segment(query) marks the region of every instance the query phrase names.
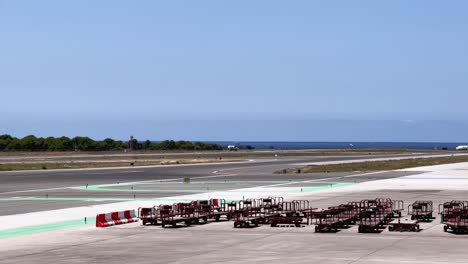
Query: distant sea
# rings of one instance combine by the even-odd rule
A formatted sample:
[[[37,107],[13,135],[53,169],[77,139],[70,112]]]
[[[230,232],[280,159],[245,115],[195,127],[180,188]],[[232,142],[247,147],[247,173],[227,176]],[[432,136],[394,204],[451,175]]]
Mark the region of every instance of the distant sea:
[[[445,148],[454,150],[458,145],[467,145],[467,142],[463,143],[447,143],[425,142],[270,142],[248,141],[231,142],[227,141],[211,141],[208,143],[214,143],[225,146],[230,145],[234,145],[245,146],[249,145],[257,149],[346,149],[353,148],[357,149],[368,148],[392,148],[415,149],[441,149]]]

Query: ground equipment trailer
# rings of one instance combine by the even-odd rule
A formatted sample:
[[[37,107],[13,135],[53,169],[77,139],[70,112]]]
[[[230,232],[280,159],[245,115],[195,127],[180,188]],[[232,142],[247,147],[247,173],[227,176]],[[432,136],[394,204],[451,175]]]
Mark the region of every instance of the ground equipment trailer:
[[[158,223],[156,213],[156,208],[154,207],[147,207],[149,208],[143,207],[138,208],[138,209],[140,220],[141,220],[143,225],[145,225],[148,223],[150,223],[152,225],[157,225]]]
[[[261,224],[270,223],[271,219],[275,217],[280,217],[283,210],[282,206],[284,199],[281,197],[270,197],[266,198],[261,198],[259,201],[258,206],[260,210],[264,217],[264,221]]]
[[[388,223],[389,227],[389,231],[398,231],[402,232],[404,231],[419,232],[420,230],[419,221],[417,220],[413,220],[406,218],[402,218],[404,219],[398,218],[400,219],[395,219],[392,221]]]
[[[174,204],[174,208],[176,208],[176,213],[181,216],[187,217],[191,217],[192,219],[192,224],[204,224],[208,223],[209,211],[210,211],[209,207],[211,207],[209,205],[201,206],[198,201],[192,201],[194,202],[186,203],[182,203],[182,202]]]
[[[367,201],[368,200],[361,200],[363,201],[353,202],[349,202],[347,205],[351,206],[353,209],[353,213],[355,216],[354,218],[355,222],[359,221],[363,212],[365,212],[370,206]]]
[[[306,214],[310,209],[309,205],[309,201],[305,200],[294,200],[290,202],[281,202],[277,209],[282,215],[289,216],[302,216]]]
[[[176,227],[178,223],[183,223],[187,226],[189,226],[195,221],[194,210],[186,208],[184,211],[180,211],[179,205],[178,204],[174,205],[159,205],[156,211],[157,220],[163,228],[170,224],[172,227]]]
[[[241,228],[256,227],[260,224],[264,222],[264,217],[259,206],[259,199],[245,199],[247,200],[242,200],[237,203],[236,208],[234,212],[234,228]]]
[[[213,211],[211,206],[207,200],[203,200],[199,201],[198,200],[196,201],[192,201],[189,206],[189,207],[193,208],[194,212],[194,218],[195,216],[194,223],[200,224],[198,223],[208,223],[208,219],[212,216]]]
[[[457,234],[464,234],[468,233],[468,209],[464,208],[465,209],[458,209],[448,219],[448,217],[444,219],[444,231],[447,232],[450,230],[454,233]]]
[[[265,223],[265,218],[264,214],[259,207],[247,207],[240,210],[236,210],[234,220],[234,228],[239,228],[258,227],[260,223],[261,224]]]
[[[310,223],[314,225],[315,225],[315,232],[322,232],[326,231],[331,232],[337,232],[339,227],[340,227],[340,221],[337,215],[333,210],[323,209],[317,209],[311,211],[309,216],[310,218]]]
[[[393,216],[393,207],[389,204],[378,204],[380,205],[373,206],[369,208],[365,211],[361,212],[360,216],[358,232],[361,233],[378,232],[385,227],[385,226]]]
[[[446,219],[451,219],[463,209],[468,208],[468,201],[459,201],[451,200],[453,201],[442,203],[444,204],[439,204],[439,213],[441,216],[441,223],[444,223]]]
[[[234,228],[243,227],[256,227],[260,224],[264,224],[270,221],[271,218],[275,217],[280,216],[279,210],[280,204],[284,199],[280,197],[269,197],[267,198],[256,199],[252,199],[244,200],[240,201],[240,210],[236,210],[235,215]]]
[[[430,222],[433,218],[433,205],[432,201],[417,201],[412,204],[408,206],[408,215],[410,215],[412,220],[419,220],[424,222]]]
[[[341,204],[341,205],[330,207],[327,209],[333,214],[335,214],[339,222],[337,226],[340,228],[347,228],[351,225],[354,225],[356,221],[356,213],[355,208],[353,205],[345,204]]]
[[[385,208],[385,211],[389,213],[386,216],[386,218],[400,217],[403,210],[403,201],[399,200],[393,200],[385,198],[377,198],[375,199],[368,199],[355,202],[350,202],[347,204],[353,206],[352,210],[355,215],[355,222],[359,221],[362,216],[367,216],[368,214],[367,210],[370,208],[377,207]]]
[[[309,201],[305,200],[295,200],[291,202],[281,202],[281,203],[278,209],[279,216],[272,217],[270,220],[271,227],[276,227],[280,225],[293,225],[299,227],[305,224],[309,225],[308,217],[308,213],[310,210],[309,205]],[[304,218],[307,221],[304,224]]]
[[[300,216],[304,216],[307,217],[309,213],[313,210],[318,209],[316,208],[311,208],[308,200],[293,200],[292,202],[295,206],[295,214]]]
[[[365,210],[369,206],[367,202],[351,202],[347,204],[343,204],[336,206],[330,207],[324,210],[311,210],[310,215],[311,223],[316,225],[316,232],[327,231],[336,231],[340,228],[347,228],[351,225],[353,225],[360,219],[359,217],[363,210]]]
[[[228,203],[223,199],[212,199],[208,202],[212,208],[212,212],[210,215],[209,219],[215,219],[215,221],[218,221],[224,216],[226,220],[230,220],[234,217],[234,213],[235,209],[233,211],[232,208],[232,203]],[[235,204],[234,207],[236,206]]]
[[[392,204],[393,213],[393,217],[396,218],[396,217],[401,218],[402,214],[402,213],[404,210],[404,204],[403,200],[390,200]]]
[[[232,219],[236,216],[236,212],[237,212],[243,208],[244,208],[244,204],[243,206],[242,201],[229,201],[231,202],[220,203],[219,210],[220,210],[225,213],[227,221]]]
[[[279,211],[278,210],[280,206],[284,201],[283,197],[270,197],[266,198],[262,198],[260,199],[259,200],[258,206],[267,210],[275,211]]]
[[[397,218],[401,217],[402,213],[403,210],[404,212],[404,204],[402,200],[393,200],[389,198],[375,198],[377,199],[367,200],[363,200],[364,204],[369,208],[375,206],[377,206],[384,207],[388,213],[388,218]]]
[[[204,221],[209,219],[213,219],[216,221],[220,221],[221,217],[223,217],[227,220],[230,220],[234,215],[235,209],[231,210],[223,210],[226,208],[230,208],[229,203],[228,206],[224,199],[212,199],[210,200],[202,200],[192,201],[192,205],[195,209],[195,215],[200,219]],[[234,208],[238,207],[234,203]]]

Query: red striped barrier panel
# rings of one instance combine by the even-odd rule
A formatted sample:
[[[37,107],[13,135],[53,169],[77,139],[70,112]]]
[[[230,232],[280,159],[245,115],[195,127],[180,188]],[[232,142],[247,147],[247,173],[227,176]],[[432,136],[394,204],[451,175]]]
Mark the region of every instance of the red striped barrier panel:
[[[96,227],[106,227],[114,225],[126,224],[127,223],[137,222],[140,220],[139,219],[136,214],[136,210],[127,210],[125,211],[108,213],[104,214],[98,214],[96,217]]]

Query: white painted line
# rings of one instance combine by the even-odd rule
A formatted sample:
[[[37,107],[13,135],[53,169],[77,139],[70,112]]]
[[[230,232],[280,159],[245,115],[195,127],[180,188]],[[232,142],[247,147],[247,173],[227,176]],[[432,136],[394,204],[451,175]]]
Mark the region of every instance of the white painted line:
[[[57,188],[50,188],[42,189],[24,190],[14,191],[8,192],[4,192],[0,193],[1,195],[6,194],[22,193],[33,192],[49,191],[56,190],[60,190],[73,188],[75,187],[59,187]]]
[[[352,177],[360,177],[369,175],[378,174],[389,172],[390,171],[380,171],[376,172],[364,173],[350,175],[344,176],[340,176],[327,178],[312,180],[300,181],[284,183],[278,184],[276,184],[264,186],[261,187],[271,187],[287,185],[294,184],[306,183],[317,182],[321,182],[329,180],[340,179]]]
[[[117,186],[122,185],[122,186],[134,184],[136,185],[141,183],[162,182],[167,182],[179,180],[179,181],[185,179],[183,178],[172,178],[172,179],[150,180],[144,181],[122,182],[117,183],[99,184],[93,184],[92,186],[104,187],[113,186]],[[59,187],[53,188],[36,189],[24,190],[14,191],[8,192],[4,192],[0,193],[0,195],[7,194],[21,193],[34,192],[51,191],[56,190],[73,189],[79,187],[83,186],[82,185],[80,186]],[[237,174],[217,174],[219,175],[201,176],[193,177],[193,179],[206,178],[211,178],[226,177],[237,176]]]
[[[54,172],[60,172],[81,171],[104,170],[111,170],[134,169],[139,169],[154,168],[175,167],[198,166],[216,165],[235,164],[244,164],[254,162],[259,162],[255,160],[248,160],[246,161],[224,162],[201,163],[185,164],[162,165],[135,166],[115,167],[90,168],[65,169],[49,169],[45,171]],[[16,173],[26,173],[30,172],[33,173],[40,172],[44,172],[44,170],[15,170],[13,171],[0,171],[0,176],[1,174]]]

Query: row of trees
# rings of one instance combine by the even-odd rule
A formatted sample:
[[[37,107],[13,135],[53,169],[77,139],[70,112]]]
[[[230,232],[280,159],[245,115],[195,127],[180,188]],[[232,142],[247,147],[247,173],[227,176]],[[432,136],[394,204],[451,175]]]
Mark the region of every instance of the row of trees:
[[[0,135],[0,151],[115,151],[127,149],[132,146],[133,150],[222,150],[222,146],[215,144],[209,144],[201,142],[179,141],[167,140],[157,143],[152,142],[148,140],[141,142],[135,139],[134,138],[132,144],[128,141],[114,140],[110,138],[107,138],[101,141],[97,141],[87,137],[76,137],[72,138],[64,137],[50,137],[44,138],[31,135],[20,139],[9,135]]]

